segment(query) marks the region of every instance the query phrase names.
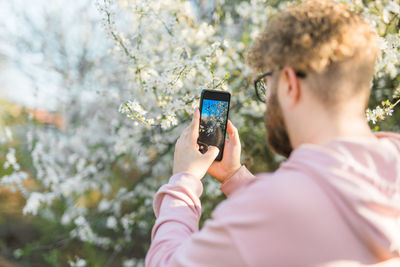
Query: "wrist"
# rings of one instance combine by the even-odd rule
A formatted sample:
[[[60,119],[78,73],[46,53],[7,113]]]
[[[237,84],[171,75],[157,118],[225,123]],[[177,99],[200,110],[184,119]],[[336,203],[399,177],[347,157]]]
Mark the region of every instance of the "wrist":
[[[190,169],[179,169],[181,170],[173,171],[172,175],[173,173],[173,175],[180,174],[184,174],[189,175],[195,177],[200,180],[204,177],[204,173],[202,176],[199,172],[194,171]]]
[[[242,166],[241,164],[238,165],[230,169],[229,173],[222,179],[221,183],[223,184],[231,178]]]

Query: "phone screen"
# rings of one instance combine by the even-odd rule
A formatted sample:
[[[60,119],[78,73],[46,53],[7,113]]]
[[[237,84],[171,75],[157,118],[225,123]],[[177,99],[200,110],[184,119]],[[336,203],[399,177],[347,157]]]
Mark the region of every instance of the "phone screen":
[[[230,96],[228,92],[228,96],[224,95],[223,97],[213,96],[209,96],[210,92],[209,90],[208,93],[203,96],[201,106],[201,114],[199,130],[199,140],[198,140],[201,150],[203,144],[217,146],[220,150],[219,154],[216,159],[219,162],[222,158],[225,140],[226,126],[228,117],[229,107],[229,102]],[[208,96],[213,98],[211,99],[206,97]],[[221,94],[220,92],[217,93]]]

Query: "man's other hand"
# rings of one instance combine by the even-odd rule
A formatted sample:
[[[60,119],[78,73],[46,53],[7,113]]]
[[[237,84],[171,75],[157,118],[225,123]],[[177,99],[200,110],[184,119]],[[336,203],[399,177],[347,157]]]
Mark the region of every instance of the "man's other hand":
[[[241,166],[240,160],[241,146],[238,131],[236,127],[232,123],[229,119],[227,125],[227,131],[229,135],[229,138],[225,140],[224,150],[223,155],[222,161],[218,162],[218,161],[213,162],[207,172],[209,174],[219,181],[219,182],[223,183],[231,177]]]
[[[203,154],[199,151],[199,145],[197,144],[197,140],[199,135],[200,112],[196,107],[191,124],[184,130],[176,142],[174,156],[173,174],[181,172],[184,172],[192,174],[200,179],[204,176],[212,163],[218,155],[219,151],[217,147],[213,146],[209,146],[207,152]]]

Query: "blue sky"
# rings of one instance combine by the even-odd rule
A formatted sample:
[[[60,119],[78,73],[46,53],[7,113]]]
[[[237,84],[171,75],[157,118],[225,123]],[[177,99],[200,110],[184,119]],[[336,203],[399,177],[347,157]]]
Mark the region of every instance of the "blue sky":
[[[212,100],[208,99],[204,99],[203,101],[202,116],[207,117],[211,114],[214,113],[215,115],[216,111],[216,106],[218,105],[212,105],[214,104],[218,104],[219,102],[223,102],[227,103],[226,101]],[[211,105],[211,110],[210,112],[206,111],[206,109],[205,107],[209,105]]]

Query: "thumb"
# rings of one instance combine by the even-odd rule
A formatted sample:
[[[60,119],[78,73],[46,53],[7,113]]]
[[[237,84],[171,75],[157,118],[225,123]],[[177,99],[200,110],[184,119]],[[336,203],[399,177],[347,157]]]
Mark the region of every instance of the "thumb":
[[[218,156],[219,152],[219,148],[215,146],[210,146],[209,145],[208,150],[204,155],[204,157],[205,157],[211,161],[214,161],[217,156]]]
[[[227,131],[229,135],[229,141],[233,141],[235,145],[236,144],[240,143],[240,141],[238,131],[237,129],[230,120],[228,120],[227,127]]]

